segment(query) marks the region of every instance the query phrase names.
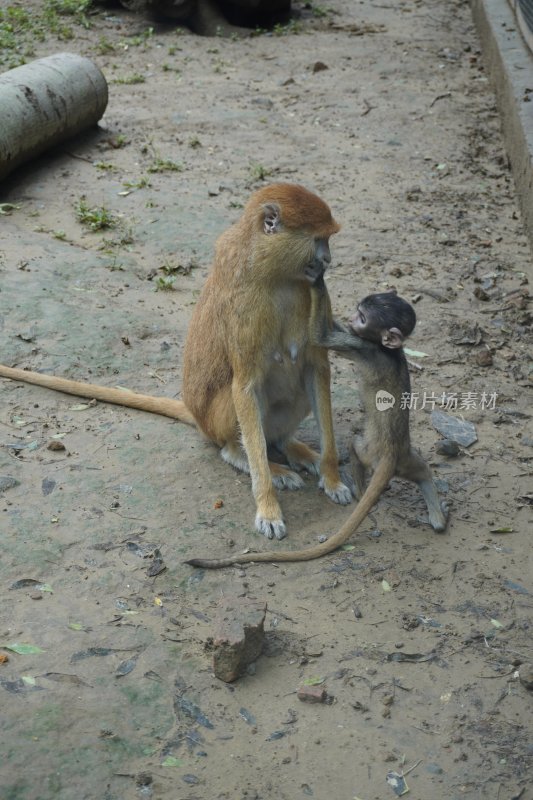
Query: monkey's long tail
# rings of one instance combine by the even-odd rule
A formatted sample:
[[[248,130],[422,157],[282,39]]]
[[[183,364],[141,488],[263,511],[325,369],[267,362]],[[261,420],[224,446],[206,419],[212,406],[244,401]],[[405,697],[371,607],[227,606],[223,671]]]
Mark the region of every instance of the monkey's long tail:
[[[182,401],[170,398],[156,397],[137,393],[127,390],[106,387],[72,380],[0,365],[0,376],[11,379],[40,386],[65,393],[150,412],[170,417],[195,427],[196,422],[192,414]]]
[[[219,559],[210,559],[194,558],[183,562],[192,566],[213,569],[228,566],[235,564],[267,562],[292,562],[312,560],[334,551],[346,542],[359,527],[378,500],[395,473],[396,462],[393,457],[383,457],[379,463],[363,495],[349,517],[336,534],[324,542],[310,548],[294,551],[250,553]]]

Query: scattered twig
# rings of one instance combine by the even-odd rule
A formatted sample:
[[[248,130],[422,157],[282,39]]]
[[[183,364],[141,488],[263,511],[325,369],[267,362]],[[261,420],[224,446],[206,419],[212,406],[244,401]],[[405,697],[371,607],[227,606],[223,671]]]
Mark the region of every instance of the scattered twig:
[[[291,617],[287,615],[282,612],[273,610],[274,609],[267,608],[267,613],[269,613],[275,616],[278,616],[284,619],[293,623],[294,624],[298,624],[298,622]]]
[[[426,288],[418,288],[418,292],[429,296],[441,303],[445,303],[449,302],[449,298],[443,294],[439,292],[432,289]]]
[[[418,761],[409,768],[406,770],[402,770],[402,777],[406,776],[408,774],[414,770],[422,761],[422,759],[419,759]]]
[[[154,371],[148,373],[150,377],[154,377],[160,381],[161,383],[166,384],[167,382],[165,379],[156,372]]]
[[[476,677],[483,679],[496,679],[504,677],[511,675],[515,672],[515,668],[514,668],[509,671],[501,674],[495,675],[483,676],[485,675],[479,675]]]
[[[361,116],[366,116],[371,110],[376,108],[376,106],[371,105],[366,99],[362,99],[366,109],[361,112]]]
[[[84,161],[88,163],[93,164],[94,163],[93,159],[68,151],[65,154],[73,158]]]
[[[436,96],[430,104],[429,108],[432,108],[435,104],[438,101],[452,96],[452,93],[449,91],[442,94]]]

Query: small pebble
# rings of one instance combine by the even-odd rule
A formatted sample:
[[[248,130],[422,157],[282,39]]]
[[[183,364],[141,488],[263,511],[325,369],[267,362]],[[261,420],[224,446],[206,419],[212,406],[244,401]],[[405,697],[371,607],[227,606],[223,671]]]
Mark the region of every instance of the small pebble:
[[[460,449],[458,443],[448,439],[443,439],[438,442],[435,447],[437,454],[452,457],[459,455]]]
[[[312,686],[304,685],[299,688],[297,694],[298,699],[304,702],[315,703],[324,703],[327,698],[327,692],[324,686]]]
[[[153,780],[151,773],[142,772],[144,773],[139,773],[136,777],[136,784],[139,786],[148,786],[152,784]]]
[[[484,348],[476,352],[475,357],[475,361],[477,365],[482,367],[491,366],[493,363],[493,358],[491,352],[488,348]]]
[[[20,485],[20,481],[15,478],[11,476],[0,476],[0,493],[8,489],[13,488]]]
[[[48,450],[57,452],[66,450],[66,448],[62,441],[55,439],[53,439],[48,442],[47,447]]]

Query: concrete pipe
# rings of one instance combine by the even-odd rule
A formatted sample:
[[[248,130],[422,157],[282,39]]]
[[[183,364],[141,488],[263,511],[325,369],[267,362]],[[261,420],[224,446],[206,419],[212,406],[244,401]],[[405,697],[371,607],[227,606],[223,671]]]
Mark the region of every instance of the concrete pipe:
[[[105,110],[108,98],[108,89],[106,81],[100,69],[88,59],[71,53],[59,53],[11,70],[0,75],[0,180],[21,163],[70,138],[98,122]]]

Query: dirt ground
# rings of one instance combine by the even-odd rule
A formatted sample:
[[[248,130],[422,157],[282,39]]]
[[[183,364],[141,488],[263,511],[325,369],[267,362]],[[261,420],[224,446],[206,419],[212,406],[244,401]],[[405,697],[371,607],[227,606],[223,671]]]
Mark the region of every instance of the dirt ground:
[[[50,32],[33,40],[33,57],[65,50],[88,55],[109,80],[110,102],[100,127],[18,170],[0,188],[0,250],[0,326],[3,363],[153,394],[179,396],[183,339],[219,233],[236,219],[249,194],[269,180],[298,182],[324,196],[343,228],[335,238],[328,283],[336,315],[346,317],[363,294],[392,286],[416,305],[419,322],[410,343],[413,389],[418,395],[411,423],[413,440],[429,460],[451,509],[448,533],[436,536],[426,522],[422,499],[415,488],[395,480],[347,549],[312,563],[196,571],[182,563],[186,557],[305,546],[338,529],[350,510],[330,503],[307,475],[304,490],[280,495],[289,533],[283,542],[266,542],[253,530],[254,506],[248,478],[232,470],[194,429],[161,417],[99,404],[0,380],[1,561],[0,664],[0,795],[3,800],[291,800],[302,797],[380,800],[402,792],[402,774],[413,799],[532,799],[531,691],[523,684],[533,661],[531,533],[531,317],[528,282],[532,264],[500,135],[499,121],[467,3],[454,0],[330,1],[327,7],[302,8],[295,24],[253,37],[203,37],[116,7],[100,7],[66,42]],[[266,650],[246,676],[230,686],[213,677],[209,647],[216,601],[229,592],[267,601]],[[454,416],[474,423],[478,440],[453,459],[436,453],[430,406],[455,393],[459,403]],[[340,454],[346,461],[351,433],[362,421],[353,366],[333,357],[333,404]],[[114,214],[115,227],[93,231],[76,215],[81,203]],[[324,682],[331,702],[312,706],[296,699],[303,682]],[[303,424],[302,438],[317,442],[313,419]],[[37,14],[42,4],[34,0],[23,5]],[[48,450],[49,442],[62,442],[66,450]]]

